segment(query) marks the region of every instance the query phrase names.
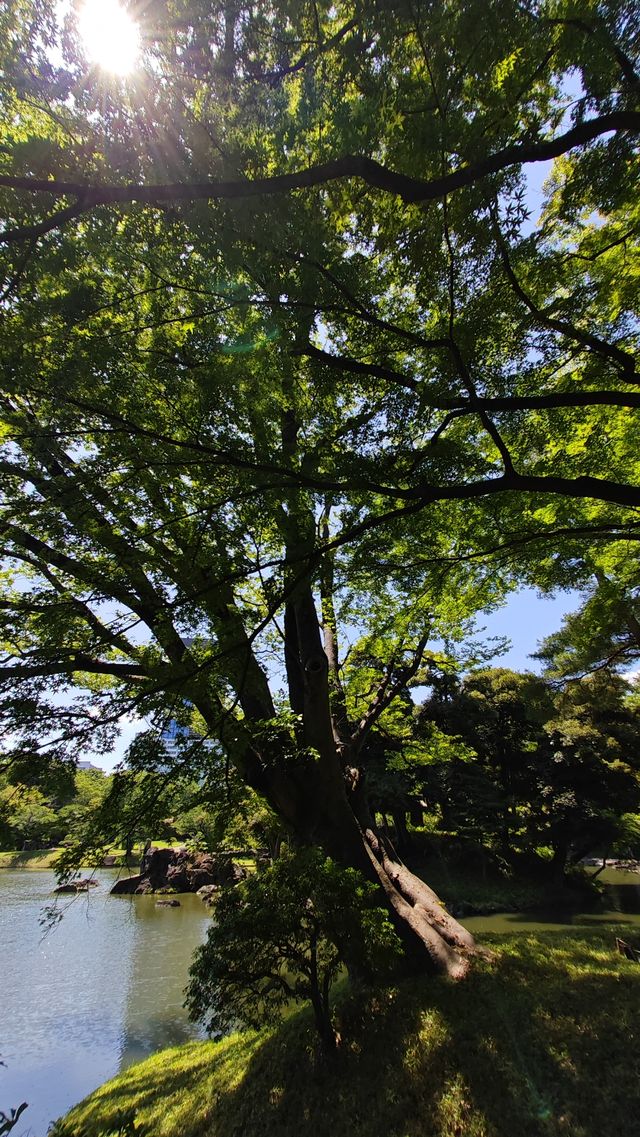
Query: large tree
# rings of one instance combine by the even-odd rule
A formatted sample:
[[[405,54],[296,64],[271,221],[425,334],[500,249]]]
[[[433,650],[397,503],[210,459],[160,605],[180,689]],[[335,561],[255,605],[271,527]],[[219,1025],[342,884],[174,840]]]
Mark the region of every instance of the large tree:
[[[52,1],[11,0],[0,13],[4,73],[0,191],[4,280],[1,311],[5,586],[2,687],[7,734],[16,752],[70,756],[87,742],[107,746],[121,714],[189,717],[201,735],[209,735],[298,837],[377,881],[411,954],[453,974],[463,973],[474,943],[377,833],[366,801],[367,738],[418,673],[441,666],[428,641],[459,639],[472,613],[501,597],[491,555],[547,556],[558,541],[635,535],[640,502],[634,422],[639,400],[631,262],[638,239],[634,165],[639,124],[635,18],[624,3],[486,2],[244,0],[157,0],[130,8],[141,24],[145,55],[132,76],[116,80],[84,62],[72,8],[60,35]],[[537,162],[556,160],[546,208],[536,229],[529,224],[528,177]],[[148,737],[136,750],[137,764],[154,761]],[[199,748],[192,740],[179,761],[193,768]]]

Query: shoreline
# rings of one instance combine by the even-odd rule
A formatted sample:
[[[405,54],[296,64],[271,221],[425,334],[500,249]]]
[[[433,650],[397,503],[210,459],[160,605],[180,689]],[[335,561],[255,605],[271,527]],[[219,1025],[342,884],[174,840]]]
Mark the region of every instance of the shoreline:
[[[157,1137],[235,1137],[242,1132],[258,1137],[295,1137],[313,1132],[316,1137],[371,1137],[373,1115],[377,1120],[375,1132],[416,1137],[428,1131],[430,1137],[509,1137],[516,1132],[526,1137],[579,1134],[583,1137],[617,1137],[640,1102],[636,1064],[628,1059],[637,1049],[638,1027],[635,1007],[640,981],[640,968],[615,952],[613,925],[566,934],[496,935],[486,938],[494,953],[491,961],[479,962],[462,984],[419,978],[336,999],[335,1015],[341,1038],[340,1049],[329,1059],[320,1057],[308,1010],[304,1009],[278,1025],[231,1035],[218,1042],[195,1042],[162,1050],[115,1076],[67,1113],[54,1130],[55,1137],[83,1137],[88,1132],[112,1132],[124,1119]]]
[[[15,851],[0,852],[0,870],[40,871],[50,869],[55,872],[57,861],[63,850],[59,847],[51,850]],[[136,869],[141,865],[139,857],[130,858],[126,864],[123,855],[115,855],[114,864],[97,864],[87,863],[78,867],[83,870],[93,870],[97,868]]]

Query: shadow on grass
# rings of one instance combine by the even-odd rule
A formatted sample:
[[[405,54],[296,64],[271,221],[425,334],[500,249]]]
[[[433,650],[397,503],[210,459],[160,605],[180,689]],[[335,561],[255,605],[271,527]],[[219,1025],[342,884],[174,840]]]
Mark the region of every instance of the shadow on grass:
[[[28,868],[45,869],[53,866],[61,851],[58,847],[54,849],[0,852],[0,868],[7,869]]]
[[[570,937],[553,933],[497,940],[498,961],[479,966],[464,984],[416,980],[364,1000],[344,999],[338,1015],[343,1042],[335,1057],[319,1057],[308,1013],[296,1014],[277,1031],[237,1035],[218,1044],[194,1044],[157,1056],[104,1087],[70,1116],[92,1120],[91,1136],[106,1131],[99,1127],[124,1108],[135,1106],[136,1116],[157,1137],[414,1137],[618,1137],[640,1113],[640,1034],[637,1018],[640,968],[614,954],[612,930],[577,929]],[[82,1129],[68,1128],[68,1135],[78,1137]]]
[[[351,1000],[342,1007],[340,1025],[345,1042],[334,1059],[319,1059],[310,1032],[305,1033],[302,1019],[291,1025],[291,1033],[272,1036],[255,1052],[237,1089],[220,1102],[217,1132],[227,1137],[308,1134],[335,1137],[538,1137],[565,1134],[575,1137],[617,1137],[640,1112],[640,1078],[637,997],[640,990],[640,970],[614,955],[612,935],[586,931],[584,935],[520,937],[497,965],[481,968],[464,984],[412,982],[373,1000],[364,1010]]]

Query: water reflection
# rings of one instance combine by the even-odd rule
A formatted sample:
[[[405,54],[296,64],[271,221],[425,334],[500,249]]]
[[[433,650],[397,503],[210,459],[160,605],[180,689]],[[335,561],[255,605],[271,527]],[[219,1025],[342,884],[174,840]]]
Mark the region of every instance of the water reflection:
[[[205,935],[209,914],[197,897],[183,897],[180,909],[157,909],[153,898],[110,897],[108,892],[114,873],[99,872],[100,887],[73,899],[63,898],[64,920],[44,937],[38,921],[44,905],[50,903],[53,873],[0,871],[0,1053],[7,1067],[0,1067],[0,1108],[5,1110],[25,1100],[29,1105],[12,1137],[44,1137],[49,1122],[123,1067],[163,1047],[198,1037],[201,1032],[187,1021],[182,1002],[190,956]]]
[[[119,1047],[119,1070],[164,1047],[178,1045],[204,1035],[196,1026],[188,1022],[182,1005],[189,961],[194,949],[204,939],[207,917],[201,901],[196,896],[180,896],[180,908],[158,908],[153,897],[123,897],[112,897],[112,902],[128,907],[134,933],[130,953],[130,967],[124,1018]]]
[[[571,895],[559,903],[551,903],[535,909],[513,913],[502,913],[464,918],[463,923],[472,933],[525,931],[529,932],[562,930],[574,926],[594,926],[613,923],[622,924],[630,930],[640,931],[640,877],[637,873],[608,869],[597,878],[604,887],[602,896],[593,898],[592,904],[585,910],[585,897],[577,894],[572,904]]]

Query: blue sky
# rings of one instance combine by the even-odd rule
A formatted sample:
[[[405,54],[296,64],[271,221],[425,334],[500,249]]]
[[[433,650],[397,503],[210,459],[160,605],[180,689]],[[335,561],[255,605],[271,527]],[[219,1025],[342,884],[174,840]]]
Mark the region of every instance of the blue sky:
[[[478,617],[478,624],[485,627],[487,636],[508,636],[512,643],[511,651],[496,659],[495,665],[520,670],[540,671],[539,662],[528,657],[535,651],[540,641],[560,627],[564,615],[578,608],[581,601],[580,594],[574,591],[560,593],[555,597],[540,597],[533,588],[523,588],[511,596],[505,607],[488,615]]]

